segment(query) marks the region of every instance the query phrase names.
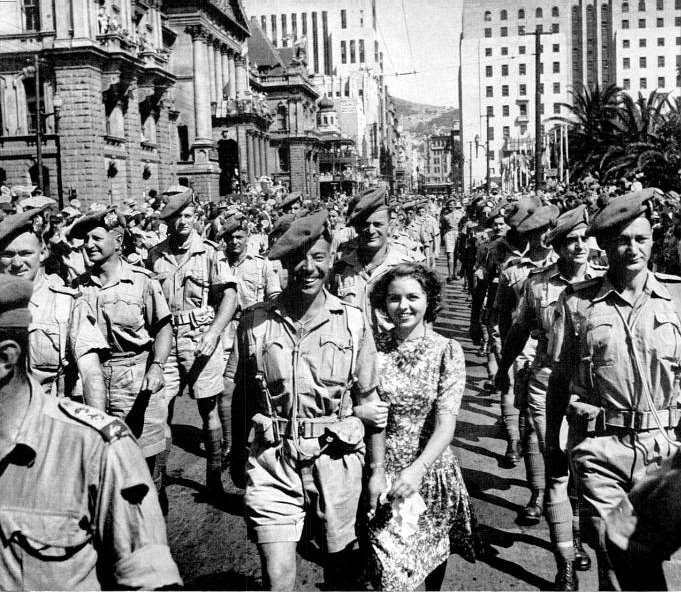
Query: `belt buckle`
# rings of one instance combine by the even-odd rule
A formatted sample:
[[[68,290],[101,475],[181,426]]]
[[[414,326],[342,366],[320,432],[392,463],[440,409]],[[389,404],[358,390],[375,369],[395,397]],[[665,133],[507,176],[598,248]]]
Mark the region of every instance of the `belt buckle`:
[[[632,425],[632,429],[638,432],[642,429],[643,417],[643,413],[636,411],[631,412],[633,413],[632,421],[629,423]]]
[[[304,421],[299,421],[297,428],[298,436],[304,439],[307,439],[311,437],[311,427],[312,427],[309,423]]]

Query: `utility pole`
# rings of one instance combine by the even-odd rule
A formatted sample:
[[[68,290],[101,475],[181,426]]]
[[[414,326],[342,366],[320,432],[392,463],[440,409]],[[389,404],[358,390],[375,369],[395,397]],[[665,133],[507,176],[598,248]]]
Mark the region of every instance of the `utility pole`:
[[[490,152],[489,121],[491,116],[489,110],[485,113],[486,121],[486,192],[489,196],[490,190],[490,186],[491,182],[490,175]]]
[[[42,142],[42,123],[43,119],[41,105],[40,61],[40,58],[38,52],[34,56],[34,66],[35,72],[34,76],[36,97],[36,111],[37,115],[36,130],[36,152],[37,158],[38,188],[43,192],[43,175]]]
[[[539,191],[543,181],[542,158],[543,137],[541,131],[541,69],[542,65],[541,54],[542,49],[541,40],[541,35],[550,33],[542,33],[538,25],[534,33],[535,39],[535,191]]]
[[[472,166],[473,162],[472,155],[472,149],[473,141],[469,141],[469,191],[472,191]]]

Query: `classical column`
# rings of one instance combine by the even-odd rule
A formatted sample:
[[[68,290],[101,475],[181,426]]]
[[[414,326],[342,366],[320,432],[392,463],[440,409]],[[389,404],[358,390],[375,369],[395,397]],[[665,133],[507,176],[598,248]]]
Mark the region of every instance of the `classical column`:
[[[235,61],[236,59],[234,51],[230,49],[228,52],[229,72],[229,77],[228,81],[229,85],[229,99],[236,99],[236,65]]]
[[[253,137],[251,133],[247,133],[247,164],[248,178],[251,185],[254,181],[254,154]]]
[[[269,176],[269,145],[268,138],[266,135],[263,139],[264,153],[264,166],[265,170],[264,174]]]
[[[215,69],[215,101],[219,105],[223,98],[222,95],[223,82],[222,81],[222,61],[220,48],[220,44],[216,41],[214,44],[213,49]]]
[[[262,156],[260,147],[261,141],[260,133],[255,131],[254,140],[255,166],[255,175],[258,179],[262,175]]]
[[[237,98],[243,98],[248,88],[247,71],[246,67],[247,59],[243,56],[239,55],[235,60],[236,74],[236,94]]]
[[[215,81],[216,83],[215,72],[215,55],[213,49],[213,40],[210,36],[207,40],[206,47],[208,62],[209,77],[210,91],[210,102],[214,103],[217,102],[216,97],[217,95]]]
[[[199,26],[187,28],[192,37],[193,55],[193,80],[195,127],[195,143],[207,142],[211,144],[211,131],[212,125],[210,105],[211,95],[211,89],[207,82],[209,75],[209,67],[207,47],[207,33]]]
[[[266,159],[265,138],[263,134],[260,137],[260,145],[259,143],[260,150],[260,154],[261,176],[268,174],[267,170]]]
[[[228,51],[229,51],[225,45],[222,45],[220,49],[221,55],[221,69],[222,87],[220,90],[224,98],[229,98],[228,91],[225,97],[225,88],[228,84],[229,80],[229,60]]]

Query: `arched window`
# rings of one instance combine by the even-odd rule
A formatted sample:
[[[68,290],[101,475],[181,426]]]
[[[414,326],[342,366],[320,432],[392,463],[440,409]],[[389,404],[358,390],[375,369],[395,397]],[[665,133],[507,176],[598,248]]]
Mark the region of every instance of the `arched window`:
[[[559,8],[556,6],[555,5],[552,9],[552,17],[559,17]]]
[[[538,7],[536,10],[536,18],[540,19],[543,18],[543,11],[541,7]]]
[[[277,124],[279,130],[287,130],[287,111],[286,106],[280,105],[277,109],[276,116]]]
[[[640,11],[646,11],[646,4],[644,0],[640,0],[639,2],[638,9]]]
[[[629,11],[629,3],[627,2],[623,2],[622,7],[622,12],[624,13],[628,13]]]
[[[488,22],[492,20],[492,16],[491,11],[485,11],[484,15],[484,19],[487,23]]]
[[[143,137],[143,141],[153,144],[157,144],[157,124],[156,119],[153,113],[149,113],[146,117],[143,123],[142,130]]]
[[[500,17],[502,21],[504,21],[508,19],[508,15],[507,10],[501,10]]]
[[[106,135],[118,138],[125,138],[124,123],[124,116],[121,102],[116,102],[107,110],[106,129]]]
[[[288,172],[290,167],[289,164],[289,150],[288,146],[284,145],[284,146],[279,147],[278,151],[279,163],[279,167],[282,172]]]
[[[525,10],[523,9],[519,9],[518,12],[518,19],[525,19]]]

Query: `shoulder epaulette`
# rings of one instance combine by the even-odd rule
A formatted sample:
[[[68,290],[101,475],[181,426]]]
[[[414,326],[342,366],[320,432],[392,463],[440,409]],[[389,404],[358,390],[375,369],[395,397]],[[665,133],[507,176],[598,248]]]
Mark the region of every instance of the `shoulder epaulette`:
[[[75,298],[81,294],[80,290],[62,284],[54,283],[50,283],[49,288],[52,292],[64,294],[68,295]]]
[[[144,267],[142,267],[135,265],[130,265],[130,268],[133,272],[140,273],[148,277],[152,277],[154,275],[151,271]]]
[[[124,422],[117,418],[108,415],[92,407],[78,403],[68,399],[60,399],[59,406],[62,411],[71,418],[98,431],[106,442],[112,442],[127,437],[132,437],[130,430]]]
[[[676,275],[669,274],[657,272],[654,273],[656,279],[664,283],[681,283],[681,277]]]
[[[342,305],[348,308],[356,309],[362,311],[361,307],[358,306],[352,303],[346,301],[340,298],[338,298],[338,299]]]
[[[595,277],[597,278],[592,278],[570,284],[566,289],[566,291],[575,292],[595,286],[600,284],[602,280],[602,277]]]
[[[213,241],[206,238],[203,238],[202,240],[204,244],[205,244],[213,248],[214,249],[218,250],[219,248],[218,244]]]

